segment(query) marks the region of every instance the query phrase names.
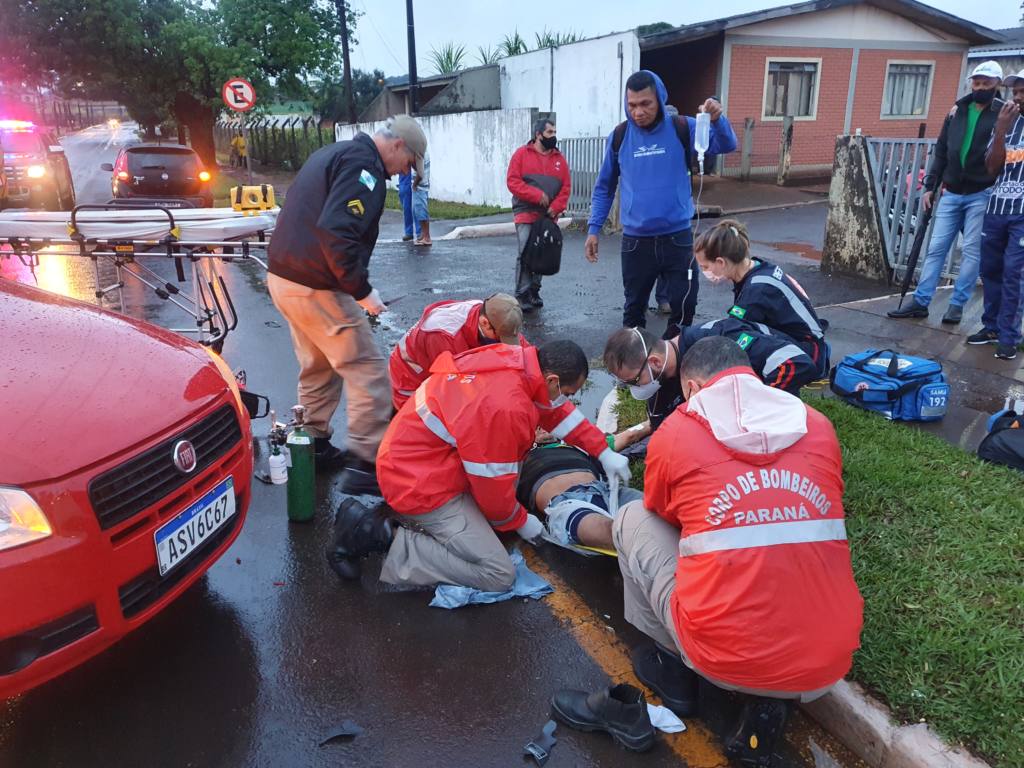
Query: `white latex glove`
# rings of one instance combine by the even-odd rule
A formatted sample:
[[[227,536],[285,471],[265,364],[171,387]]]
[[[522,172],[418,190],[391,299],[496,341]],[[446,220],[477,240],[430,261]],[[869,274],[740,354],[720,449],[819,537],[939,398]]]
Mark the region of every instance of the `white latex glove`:
[[[516,529],[516,533],[522,538],[532,544],[536,544],[540,542],[544,529],[543,525],[535,515],[528,513],[526,517],[526,521],[523,525]]]
[[[383,302],[377,289],[372,289],[370,293],[362,299],[356,301],[365,310],[370,314],[375,316],[388,309]]]
[[[609,479],[617,478],[622,485],[628,484],[631,476],[628,459],[607,447],[597,458]]]

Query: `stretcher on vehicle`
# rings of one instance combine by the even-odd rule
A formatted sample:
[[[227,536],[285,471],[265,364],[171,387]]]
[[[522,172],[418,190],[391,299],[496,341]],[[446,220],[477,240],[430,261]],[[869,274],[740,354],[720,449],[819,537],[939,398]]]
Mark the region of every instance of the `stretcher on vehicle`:
[[[201,343],[219,350],[227,334],[237,326],[238,316],[223,276],[223,264],[251,260],[266,269],[265,253],[280,210],[238,211],[227,208],[178,208],[168,205],[79,205],[69,212],[13,211],[0,212],[0,258],[17,258],[34,273],[41,254],[91,259],[94,269],[96,302],[102,306],[108,295],[120,312],[126,313],[124,287],[129,278],[149,287],[161,299],[173,304],[192,318],[193,326],[171,329],[194,337]],[[153,260],[169,260],[174,263],[176,282],[170,282],[155,270]],[[105,284],[100,268],[101,261],[113,266],[113,281]]]

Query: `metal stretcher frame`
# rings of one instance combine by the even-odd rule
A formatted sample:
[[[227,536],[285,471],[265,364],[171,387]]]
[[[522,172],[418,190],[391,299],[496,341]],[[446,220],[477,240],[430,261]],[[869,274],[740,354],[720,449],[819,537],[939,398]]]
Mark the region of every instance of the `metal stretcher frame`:
[[[238,315],[221,271],[222,263],[253,261],[266,270],[265,254],[272,230],[254,230],[252,235],[235,240],[179,240],[180,228],[171,210],[159,206],[119,205],[79,205],[72,210],[68,238],[31,238],[9,237],[4,240],[12,251],[0,251],[0,257],[16,257],[33,272],[39,264],[39,254],[91,259],[96,285],[94,293],[96,303],[102,306],[104,298],[115,292],[120,313],[126,314],[124,292],[125,278],[129,277],[152,289],[158,297],[175,305],[193,319],[194,327],[169,329],[182,334],[195,334],[198,342],[220,351],[227,335],[237,327]],[[78,214],[83,211],[126,210],[162,211],[168,218],[168,235],[157,240],[125,238],[87,238],[78,228]],[[185,292],[142,263],[141,259],[173,260],[178,283],[185,283],[185,261],[191,273],[191,293]],[[99,264],[101,259],[114,266],[116,278],[112,284],[103,286]]]

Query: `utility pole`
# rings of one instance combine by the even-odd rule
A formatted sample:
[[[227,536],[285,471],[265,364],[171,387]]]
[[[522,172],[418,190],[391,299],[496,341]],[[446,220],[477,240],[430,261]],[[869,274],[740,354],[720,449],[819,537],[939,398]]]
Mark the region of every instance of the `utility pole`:
[[[340,22],[343,58],[343,75],[348,122],[355,123],[357,118],[352,83],[347,22],[347,12],[345,0],[335,0],[336,7]]]
[[[413,0],[406,0],[409,68],[409,79],[410,113],[414,115],[418,112],[418,82],[416,68],[415,35],[413,12]]]

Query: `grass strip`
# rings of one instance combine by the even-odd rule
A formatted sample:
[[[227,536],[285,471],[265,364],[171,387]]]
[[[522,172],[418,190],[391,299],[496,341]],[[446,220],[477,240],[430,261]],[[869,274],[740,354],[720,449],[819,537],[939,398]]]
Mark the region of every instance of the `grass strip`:
[[[833,421],[843,451],[845,489],[844,502],[855,575],[865,601],[864,631],[850,676],[886,702],[903,722],[927,722],[950,743],[964,744],[999,768],[1024,768],[1024,477],[1014,470],[989,465],[935,436],[858,409],[818,393],[806,393],[805,400]],[[643,405],[622,391],[618,408],[620,430],[645,418]]]
[[[511,212],[511,208],[503,208],[499,206],[475,205],[444,201],[428,197],[428,212],[431,220],[441,220],[462,219]],[[386,195],[385,208],[395,210],[402,210],[397,190],[389,188]]]

